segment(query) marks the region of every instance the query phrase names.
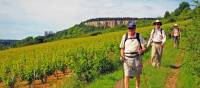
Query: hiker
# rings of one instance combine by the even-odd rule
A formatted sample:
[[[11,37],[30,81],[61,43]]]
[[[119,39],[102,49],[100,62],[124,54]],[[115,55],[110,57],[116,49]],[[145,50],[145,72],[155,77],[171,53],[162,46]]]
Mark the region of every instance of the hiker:
[[[151,62],[153,67],[160,67],[161,63],[161,60],[163,49],[166,39],[165,31],[161,28],[162,24],[163,23],[158,20],[157,19],[154,23],[153,21],[154,29],[152,29],[149,40],[147,46],[148,48],[151,44],[152,48],[151,55]]]
[[[180,29],[178,25],[179,24],[174,24],[172,28],[172,35],[174,39],[174,48],[178,48],[179,44],[179,42],[181,34]]]
[[[129,88],[130,80],[130,78],[136,77],[136,88],[139,88],[140,84],[140,76],[142,72],[142,68],[143,66],[141,60],[141,54],[147,49],[144,46],[146,43],[142,36],[138,33],[136,33],[136,26],[135,22],[130,22],[128,25],[128,31],[127,33],[123,35],[120,45],[121,52],[120,50],[121,55],[121,59],[123,63],[124,71],[124,86],[125,88]]]

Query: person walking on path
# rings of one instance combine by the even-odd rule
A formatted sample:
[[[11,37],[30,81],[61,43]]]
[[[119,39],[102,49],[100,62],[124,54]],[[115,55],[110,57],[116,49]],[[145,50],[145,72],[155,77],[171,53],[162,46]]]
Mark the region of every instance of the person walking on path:
[[[158,20],[157,19],[154,23],[153,21],[154,29],[152,29],[149,40],[147,46],[148,48],[151,44],[152,48],[151,55],[151,62],[153,67],[160,67],[161,63],[161,60],[164,46],[166,39],[165,31],[161,28],[162,24],[163,23]]]
[[[128,24],[128,31],[127,33],[123,35],[120,45],[120,47],[121,61],[123,62],[124,76],[124,86],[125,88],[129,88],[130,80],[130,78],[136,77],[136,88],[139,88],[140,86],[140,76],[142,72],[142,67],[143,67],[141,59],[141,54],[145,52],[146,48],[144,47],[146,43],[142,36],[138,33],[136,33],[136,26],[135,22],[132,22]]]
[[[178,25],[179,24],[174,24],[172,28],[172,34],[174,41],[174,48],[178,48],[179,46],[179,42],[181,35],[180,29]]]

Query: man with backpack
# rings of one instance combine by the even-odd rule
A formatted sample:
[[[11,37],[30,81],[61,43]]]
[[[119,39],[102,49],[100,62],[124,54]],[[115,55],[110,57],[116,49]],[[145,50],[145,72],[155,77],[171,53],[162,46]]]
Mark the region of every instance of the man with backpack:
[[[174,47],[177,48],[178,48],[179,44],[180,36],[181,36],[180,29],[178,26],[178,24],[174,24],[172,30],[172,35],[174,39]]]
[[[124,70],[124,77],[125,75],[124,80],[125,88],[129,88],[130,80],[130,78],[136,77],[136,88],[139,88],[140,84],[140,76],[142,72],[142,68],[141,55],[146,49],[144,46],[146,43],[142,36],[138,33],[136,33],[136,26],[135,22],[130,22],[128,25],[128,31],[127,33],[123,35],[120,45],[121,61],[123,62]]]
[[[149,40],[147,46],[148,48],[151,44],[152,48],[151,55],[151,60],[153,67],[160,67],[161,63],[161,59],[164,45],[166,40],[166,36],[164,30],[161,28],[162,22],[161,22],[158,20],[157,20],[152,24],[154,25],[154,29],[152,29]]]

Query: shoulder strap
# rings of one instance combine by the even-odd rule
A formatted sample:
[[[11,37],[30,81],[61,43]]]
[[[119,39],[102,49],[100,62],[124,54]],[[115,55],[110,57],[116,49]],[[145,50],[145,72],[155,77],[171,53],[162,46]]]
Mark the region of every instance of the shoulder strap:
[[[161,35],[163,31],[162,27],[160,31],[161,31]],[[155,29],[153,29],[153,35],[155,33]]]
[[[140,37],[139,33],[136,33],[136,38],[139,43],[141,50],[142,48],[140,38]]]
[[[136,38],[139,43],[141,50],[142,48],[140,38],[140,34],[138,33],[136,33]],[[125,34],[124,47],[125,45],[125,43],[128,38],[128,33]]]
[[[128,33],[125,34],[124,46],[125,48],[125,43],[128,38]]]

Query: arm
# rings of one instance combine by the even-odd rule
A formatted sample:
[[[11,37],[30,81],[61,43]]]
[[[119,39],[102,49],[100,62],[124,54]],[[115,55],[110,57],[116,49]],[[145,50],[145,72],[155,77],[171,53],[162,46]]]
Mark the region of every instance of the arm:
[[[147,44],[147,48],[148,48],[152,41],[153,35],[153,31],[152,29],[149,40]]]
[[[142,43],[141,47],[142,45],[141,53],[144,53],[146,50],[145,44],[144,46]]]
[[[162,35],[163,39],[162,37],[162,46],[163,46],[166,40],[166,35],[163,29]]]
[[[120,46],[120,56],[123,57],[124,57],[124,53],[125,47],[124,43],[125,39],[125,35],[123,35],[121,42],[119,48]]]
[[[145,48],[146,42],[142,36],[140,36],[141,45],[142,47],[139,51],[140,54],[145,52],[146,50],[146,46]]]
[[[140,36],[141,43],[142,49],[139,50],[139,53],[142,54],[146,51],[147,51],[147,48],[145,47],[146,43],[146,41]],[[142,67],[143,69],[143,64],[141,62]]]
[[[121,57],[122,57],[126,56],[124,54],[124,48],[122,48],[121,47],[120,52]]]

